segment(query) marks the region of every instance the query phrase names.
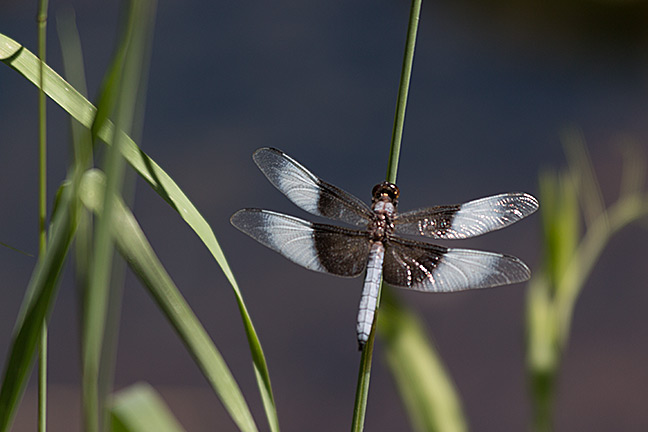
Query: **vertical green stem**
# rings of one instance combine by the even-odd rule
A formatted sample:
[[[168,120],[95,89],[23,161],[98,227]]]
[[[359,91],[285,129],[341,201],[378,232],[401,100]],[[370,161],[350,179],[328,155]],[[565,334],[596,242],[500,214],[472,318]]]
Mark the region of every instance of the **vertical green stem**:
[[[396,107],[396,108],[387,174],[387,181],[395,183],[396,181],[400,149],[405,120],[405,116],[411,76],[417,34],[420,14],[422,4],[422,0],[412,0],[406,43]]]
[[[551,432],[553,429],[553,411],[555,391],[556,370],[543,372],[535,371],[532,378],[533,400],[533,432]]]
[[[404,125],[408,93],[409,89],[417,34],[422,0],[412,0],[402,68],[395,115],[387,174],[387,181],[395,183],[397,175],[398,162]],[[379,291],[376,313],[374,317],[374,324],[368,341],[362,350],[352,423],[352,432],[358,432],[363,431],[368,397],[373,351],[377,316],[379,312],[380,297]]]
[[[46,60],[46,35],[48,0],[39,0],[37,19],[38,35],[38,53],[41,61],[39,71],[39,84],[40,88],[38,100],[39,124],[39,179],[38,218],[39,258],[44,255],[46,248],[46,221],[47,207],[46,198],[47,194],[46,183],[47,154],[46,139],[46,99],[44,89],[44,69],[43,65]],[[40,337],[38,371],[38,432],[46,432],[47,408],[47,325],[44,320]]]
[[[352,424],[352,432],[358,432],[363,430],[365,418],[369,387],[372,360],[375,335],[375,324],[376,320],[374,317],[374,324],[368,340],[364,347],[362,352],[358,378]]]

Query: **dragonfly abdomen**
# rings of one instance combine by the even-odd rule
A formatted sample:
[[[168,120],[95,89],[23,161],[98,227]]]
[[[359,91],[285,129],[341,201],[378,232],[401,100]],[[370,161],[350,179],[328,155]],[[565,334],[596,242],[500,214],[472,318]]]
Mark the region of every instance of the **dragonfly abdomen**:
[[[382,242],[374,242],[370,250],[367,266],[366,273],[359,309],[357,320],[357,333],[359,349],[363,348],[369,337],[374,319],[382,271],[385,250]]]

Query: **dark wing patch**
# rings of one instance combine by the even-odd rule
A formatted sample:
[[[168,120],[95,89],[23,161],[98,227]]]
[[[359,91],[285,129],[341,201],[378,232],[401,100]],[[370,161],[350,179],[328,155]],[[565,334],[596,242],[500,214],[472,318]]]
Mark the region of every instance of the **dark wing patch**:
[[[294,203],[304,210],[314,215],[321,216],[359,226],[365,226],[374,218],[374,214],[365,203],[347,192],[322,180],[313,174],[295,160],[279,150],[271,148],[261,148],[254,153],[253,158],[259,168],[273,185]]]
[[[316,224],[294,217],[270,211],[257,209],[243,209],[235,213],[231,218],[231,223],[240,230],[264,245],[278,252],[290,260],[308,269],[340,276],[353,277],[360,275],[365,269],[369,252],[369,242],[368,233],[324,224]]]
[[[431,292],[451,292],[477,288],[484,288],[515,283],[528,280],[530,276],[530,271],[524,263],[515,257],[496,253],[464,249],[451,249],[416,241],[392,237],[385,244],[385,255],[383,267],[383,277],[386,282],[393,286]]]
[[[438,239],[461,239],[481,235],[485,233],[503,228],[516,222],[535,212],[538,208],[538,201],[531,195],[524,193],[506,193],[476,200],[463,204],[434,207],[416,210],[396,215],[394,220],[395,232],[403,234],[418,235]]]

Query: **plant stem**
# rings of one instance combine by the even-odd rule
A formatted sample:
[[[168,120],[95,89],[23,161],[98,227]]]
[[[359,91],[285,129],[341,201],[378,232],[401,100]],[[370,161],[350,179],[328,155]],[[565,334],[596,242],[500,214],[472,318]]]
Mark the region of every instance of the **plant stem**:
[[[387,181],[395,183],[397,175],[398,163],[404,125],[407,101],[410,83],[418,26],[421,8],[422,0],[412,0],[402,68],[395,115],[387,174]],[[370,336],[362,351],[356,393],[352,424],[352,432],[358,432],[363,431],[368,397],[373,351],[377,319],[379,311],[380,297],[379,291],[374,322]]]
[[[352,432],[358,432],[363,430],[368,396],[374,342],[375,338],[375,328],[376,318],[374,318],[374,324],[368,340],[364,347],[362,352],[358,378],[352,425]]]
[[[40,87],[38,101],[39,125],[39,174],[38,223],[39,257],[43,257],[46,250],[46,238],[47,190],[46,177],[47,159],[46,132],[46,100],[44,88],[44,80],[43,65],[46,60],[46,32],[47,22],[48,0],[39,0],[37,17],[38,37],[38,48],[40,61],[39,74]],[[47,323],[43,321],[40,339],[38,369],[38,432],[45,432],[47,420]]]
[[[555,383],[557,376],[557,369],[552,370],[540,371],[534,371],[531,380],[533,402],[533,432],[551,432],[553,429],[553,412],[555,392]]]
[[[387,174],[387,181],[395,183],[396,181],[399,157],[404,125],[407,102],[411,77],[412,68],[422,0],[412,0],[403,62],[395,115]]]
[[[645,218],[648,214],[648,196],[631,195],[621,197],[618,201],[596,218],[586,232],[575,254],[571,264],[560,280],[561,286],[557,290],[558,319],[560,324],[559,347],[562,348],[567,344],[575,303],[585,283],[598,259],[612,237],[623,228],[633,222]]]

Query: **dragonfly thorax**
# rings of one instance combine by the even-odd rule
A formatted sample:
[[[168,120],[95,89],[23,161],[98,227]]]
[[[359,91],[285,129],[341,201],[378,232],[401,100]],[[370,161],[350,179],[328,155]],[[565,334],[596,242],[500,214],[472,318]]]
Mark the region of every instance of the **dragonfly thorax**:
[[[390,195],[382,195],[379,200],[375,200],[372,204],[372,209],[376,216],[372,222],[368,225],[368,230],[373,241],[381,241],[393,233],[394,229],[393,217],[396,211],[396,207]]]

